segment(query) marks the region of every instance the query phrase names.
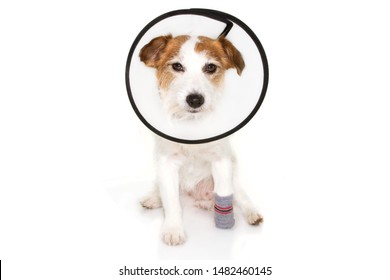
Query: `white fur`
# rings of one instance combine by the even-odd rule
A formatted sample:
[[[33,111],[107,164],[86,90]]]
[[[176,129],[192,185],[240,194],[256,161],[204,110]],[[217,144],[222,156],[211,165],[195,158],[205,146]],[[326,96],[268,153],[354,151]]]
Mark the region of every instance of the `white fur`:
[[[250,224],[257,224],[261,222],[262,218],[255,208],[250,200],[238,183],[236,164],[229,142],[227,138],[212,142],[203,144],[188,145],[172,142],[156,136],[157,173],[156,180],[156,188],[141,204],[147,208],[164,207],[165,218],[163,226],[163,241],[169,245],[175,245],[183,243],[185,239],[180,201],[180,192],[184,192],[193,196],[196,200],[195,205],[207,209],[212,209],[214,192],[220,196],[227,196],[234,193],[235,203],[242,209]],[[194,52],[196,40],[191,38],[182,47],[177,57],[173,58],[171,62],[180,62],[185,68],[184,72],[178,72],[168,89],[161,89],[161,97],[167,113],[174,118],[184,119],[192,119],[195,123],[198,116],[208,112],[212,114],[214,106],[218,106],[217,97],[221,92],[221,87],[214,85],[201,68],[207,63],[213,63],[219,66],[216,60],[209,59],[203,54]],[[186,96],[195,91],[204,96],[205,102],[195,114],[186,103]]]

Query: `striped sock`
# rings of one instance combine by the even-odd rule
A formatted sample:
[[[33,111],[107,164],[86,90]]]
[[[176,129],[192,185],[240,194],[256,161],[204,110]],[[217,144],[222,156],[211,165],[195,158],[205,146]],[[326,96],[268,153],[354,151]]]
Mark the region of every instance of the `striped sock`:
[[[233,194],[226,196],[222,197],[217,194],[215,194],[215,205],[214,203],[215,221],[216,227],[224,229],[229,229],[233,227],[235,223],[234,215],[233,210]]]

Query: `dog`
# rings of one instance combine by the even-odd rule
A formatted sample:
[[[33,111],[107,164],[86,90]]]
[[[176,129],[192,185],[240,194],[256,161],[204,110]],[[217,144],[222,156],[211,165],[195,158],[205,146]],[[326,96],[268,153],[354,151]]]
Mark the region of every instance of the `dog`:
[[[163,207],[165,216],[162,232],[162,240],[169,245],[176,245],[184,243],[186,238],[183,226],[180,199],[180,192],[188,194],[194,198],[196,206],[211,211],[214,207],[214,193],[220,196],[227,196],[234,193],[234,203],[241,208],[249,224],[256,225],[262,223],[263,219],[254,206],[248,196],[240,186],[237,179],[237,164],[228,137],[204,144],[183,144],[170,141],[156,135],[157,173],[155,187],[152,193],[141,202],[142,206],[149,209]],[[223,94],[223,88],[225,72],[230,69],[235,69],[239,76],[245,67],[245,63],[241,54],[231,42],[223,36],[215,39],[204,36],[196,36],[182,35],[174,37],[170,34],[154,38],[140,50],[139,57],[146,66],[155,68],[159,92],[164,112],[176,120],[196,121],[202,117],[213,113],[218,104],[218,97]]]

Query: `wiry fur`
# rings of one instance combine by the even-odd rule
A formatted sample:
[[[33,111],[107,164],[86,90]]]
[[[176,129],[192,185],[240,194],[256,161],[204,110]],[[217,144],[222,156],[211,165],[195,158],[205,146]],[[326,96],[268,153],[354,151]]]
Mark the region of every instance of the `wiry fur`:
[[[205,144],[189,145],[176,143],[156,136],[157,169],[156,188],[141,204],[147,208],[153,208],[164,207],[165,217],[163,228],[163,241],[169,245],[175,245],[183,243],[185,239],[179,195],[181,191],[187,193],[195,199],[195,205],[201,208],[212,210],[214,193],[220,196],[226,196],[234,193],[235,203],[241,208],[249,223],[255,225],[262,223],[262,217],[257,211],[250,200],[237,181],[236,162],[227,138]],[[246,65],[240,53],[227,38],[213,39],[201,36],[196,38],[185,35],[174,37],[168,35],[155,38],[140,50],[140,59],[148,66],[156,69],[160,95],[166,113],[174,119],[188,119],[194,121],[206,114],[212,114],[214,109],[218,104],[218,96],[223,93],[223,81],[225,71],[231,68],[235,68],[239,76]],[[187,99],[190,94],[200,95],[204,101],[200,106],[191,106]]]

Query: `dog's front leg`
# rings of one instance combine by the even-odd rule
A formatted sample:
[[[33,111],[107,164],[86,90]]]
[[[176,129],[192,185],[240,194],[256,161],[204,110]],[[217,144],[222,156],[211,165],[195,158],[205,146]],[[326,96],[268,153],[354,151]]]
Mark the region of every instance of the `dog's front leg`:
[[[160,191],[161,200],[163,205],[165,216],[162,233],[162,237],[164,242],[169,245],[176,245],[184,243],[185,239],[185,235],[183,227],[181,206],[180,204],[179,181],[179,169],[181,165],[181,162],[173,156],[160,156],[158,163],[158,180]]]
[[[218,228],[223,228],[227,229],[233,227],[235,222],[234,218],[233,207],[233,163],[231,157],[224,157],[212,162],[212,173],[215,185],[214,187],[215,193],[215,223]]]

